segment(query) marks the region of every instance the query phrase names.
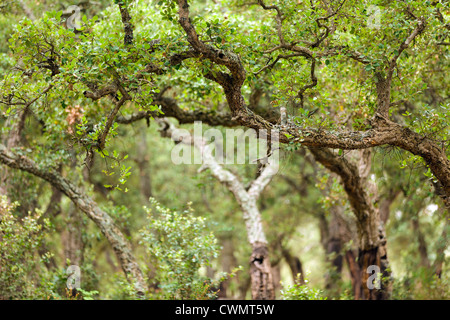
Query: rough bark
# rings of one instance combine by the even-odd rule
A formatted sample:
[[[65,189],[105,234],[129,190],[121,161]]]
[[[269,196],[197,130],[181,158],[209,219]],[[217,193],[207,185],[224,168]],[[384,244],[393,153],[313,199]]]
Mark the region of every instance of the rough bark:
[[[358,263],[360,267],[360,271],[362,274],[362,293],[360,297],[361,299],[372,300],[384,300],[389,299],[392,290],[390,280],[385,281],[381,280],[381,288],[379,289],[376,288],[372,289],[369,288],[368,283],[369,277],[373,275],[373,273],[367,273],[369,267],[374,265],[380,267],[382,279],[389,278],[391,275],[388,266],[387,257],[385,251],[385,246],[381,246],[370,249],[359,249],[358,258]]]
[[[67,212],[68,214],[66,227],[63,231],[61,236],[63,244],[64,251],[65,261],[70,261],[70,265],[75,265],[81,267],[83,263],[84,258],[84,254],[85,244],[83,240],[82,233],[83,226],[80,214],[77,209],[72,205]]]
[[[239,282],[239,299],[241,300],[245,300],[247,295],[247,293],[251,285],[251,279],[250,277],[242,278],[244,277],[239,277],[240,281]]]
[[[180,124],[192,123],[196,121],[200,121],[211,126],[237,127],[241,124],[236,120],[232,114],[213,110],[203,109],[186,110],[181,108],[180,107],[175,99],[169,97],[158,95],[153,98],[153,103],[161,107],[161,111],[142,111],[126,116],[118,116],[115,120],[119,123],[126,124],[130,124],[143,119],[154,118],[163,116],[176,118]],[[258,114],[271,123],[276,123],[280,118],[279,112],[275,109],[265,108],[256,104],[248,106]]]

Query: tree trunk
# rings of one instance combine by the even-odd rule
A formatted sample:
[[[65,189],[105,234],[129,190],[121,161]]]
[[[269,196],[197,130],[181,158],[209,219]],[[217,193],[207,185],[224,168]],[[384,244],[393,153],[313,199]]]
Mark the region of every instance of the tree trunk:
[[[426,268],[430,268],[430,262],[428,258],[428,251],[424,236],[423,235],[420,229],[419,221],[419,217],[418,214],[415,218],[414,216],[411,221],[415,235],[417,236],[418,246],[420,257],[421,265]]]
[[[275,293],[275,297],[276,295],[276,293],[281,291],[282,287],[281,286],[281,269],[280,262],[279,260],[277,264],[272,264],[271,267],[272,274],[274,287]]]
[[[440,238],[438,241],[436,252],[436,258],[433,265],[434,266],[435,274],[439,277],[437,278],[441,278],[444,261],[446,260],[446,257],[445,252],[448,248],[449,247],[448,236],[450,233],[450,219],[447,218]]]
[[[329,271],[327,272],[325,282],[325,287],[329,293],[335,296],[339,296],[339,282],[342,277],[342,273],[343,257],[341,252],[343,244],[347,242],[342,237],[337,215],[339,211],[343,208],[335,204],[330,210],[331,212],[331,217],[328,222],[324,214],[320,214],[320,220],[321,242],[326,254],[326,260],[331,267]]]
[[[392,204],[400,193],[402,191],[400,190],[388,190],[388,194],[386,194],[383,196],[381,201],[379,205],[380,218],[384,225],[386,225],[390,215],[390,208]]]
[[[391,290],[390,272],[388,268],[388,262],[386,254],[386,250],[385,245],[366,250],[361,250],[360,248],[358,259],[360,270],[362,274],[362,288],[360,297],[357,299],[376,300],[385,300],[389,299]],[[372,283],[369,279],[371,276],[373,280],[374,271],[371,273],[368,272],[370,266],[375,266],[380,267],[381,278],[379,283],[381,287],[370,288],[369,282]]]
[[[350,273],[353,291],[355,300],[360,300],[362,296],[362,281],[360,267],[356,259],[356,255],[355,254],[352,250],[348,250],[345,256],[346,260]]]
[[[258,199],[265,187],[269,184],[273,177],[278,171],[278,165],[276,156],[276,152],[268,158],[267,164],[260,172],[257,178],[253,181],[247,190],[238,177],[228,170],[225,169],[214,157],[206,140],[201,137],[192,136],[190,132],[186,130],[179,130],[171,123],[165,119],[157,119],[161,126],[160,132],[163,137],[168,137],[172,139],[176,142],[181,142],[188,145],[192,145],[199,150],[202,157],[202,166],[199,171],[209,169],[214,177],[226,186],[234,196],[242,211],[246,229],[248,242],[252,247],[252,254],[250,258],[250,272],[252,299],[259,300],[275,299],[275,295],[267,242],[262,222],[262,218],[257,203]],[[277,148],[271,145],[271,150],[277,150]]]
[[[231,235],[227,235],[226,237],[222,238],[221,244],[222,244],[221,260],[222,266],[222,270],[225,272],[230,273],[237,265],[236,257],[234,255],[234,247],[232,237]],[[231,297],[231,292],[229,292],[229,286],[232,279],[227,279],[222,282],[218,296],[223,299]]]
[[[147,130],[143,130],[140,133],[140,139],[137,144],[137,155],[136,162],[138,166],[140,178],[140,188],[142,196],[144,197],[146,202],[148,202],[149,198],[152,197],[152,187],[150,171],[150,165],[147,144]]]
[[[389,298],[392,290],[391,275],[387,254],[386,243],[387,243],[383,224],[380,220],[379,211],[371,205],[372,210],[368,213],[357,218],[358,235],[360,240],[359,243],[358,262],[360,269],[362,281],[362,288],[359,299],[376,300],[384,300]],[[367,268],[371,266],[377,268],[382,275],[381,287],[377,287],[369,288],[368,279],[374,272]]]
[[[67,224],[62,236],[63,240],[63,244],[66,261],[69,260],[71,265],[76,265],[80,267],[82,266],[84,255],[84,245],[82,237],[82,220],[79,213],[77,209],[72,205],[68,211]]]
[[[275,294],[270,262],[269,257],[269,252],[266,243],[257,242],[252,245],[252,253],[250,261],[251,287],[252,297],[255,300],[271,300],[275,299]]]

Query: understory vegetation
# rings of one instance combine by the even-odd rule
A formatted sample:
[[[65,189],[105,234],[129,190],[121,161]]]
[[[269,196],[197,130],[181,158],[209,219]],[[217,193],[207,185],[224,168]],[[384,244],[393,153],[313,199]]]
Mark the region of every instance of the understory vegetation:
[[[64,1],[0,0],[0,300],[40,299],[45,300],[211,300],[215,299],[294,300],[450,300],[449,274],[450,190],[450,2],[422,0],[399,1],[369,0],[135,0]]]

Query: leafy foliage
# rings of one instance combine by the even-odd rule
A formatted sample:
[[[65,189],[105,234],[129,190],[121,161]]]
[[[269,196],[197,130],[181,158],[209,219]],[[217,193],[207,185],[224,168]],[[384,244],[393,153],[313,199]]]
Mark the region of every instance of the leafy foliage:
[[[152,198],[151,202],[155,208],[155,214],[151,216],[152,210],[148,208],[149,220],[149,226],[142,230],[142,241],[157,264],[156,279],[160,282],[160,286],[163,290],[163,297],[170,299],[210,299],[216,297],[210,280],[199,275],[199,268],[211,266],[211,259],[216,258],[218,254],[217,241],[212,232],[208,232],[204,217],[195,217],[189,203],[187,209],[182,212],[178,212],[165,208]]]
[[[238,205],[229,193],[205,172],[198,174],[196,165],[170,166],[171,143],[160,138],[152,119],[169,111],[189,130],[196,115],[218,116],[238,120],[221,86],[210,77],[231,71],[194,49],[179,22],[176,0],[134,1],[97,1],[93,4],[84,2],[79,30],[65,28],[66,14],[61,9],[68,3],[55,0],[37,2],[23,0],[36,17],[24,18],[25,9],[17,1],[0,1],[0,143],[8,146],[8,140],[21,125],[20,144],[10,148],[18,155],[32,159],[40,169],[53,170],[78,186],[107,213],[132,245],[134,254],[147,256],[151,297],[177,299],[215,299],[221,281],[235,274],[222,274],[218,271],[244,265],[244,274],[228,286],[228,296],[246,298],[250,248],[247,244]],[[392,65],[389,118],[405,128],[435,143],[432,150],[441,152],[440,162],[450,159],[448,144],[450,132],[449,79],[449,1],[386,1],[374,0],[318,1],[276,0],[263,2],[283,12],[278,21],[276,11],[245,0],[206,1],[189,1],[191,19],[199,40],[219,55],[235,53],[243,67],[242,104],[257,115],[277,113],[280,106],[287,107],[289,124],[301,133],[307,128],[339,138],[343,131],[354,130],[356,134],[373,129],[377,109],[379,80]],[[125,278],[103,234],[86,218],[73,234],[67,235],[67,218],[72,208],[69,200],[32,175],[1,165],[0,190],[4,184],[10,201],[20,200],[21,206],[0,200],[0,298],[103,299],[137,299],[136,291]],[[440,206],[438,181],[423,155],[400,151],[397,145],[375,147],[371,173],[380,191],[372,203],[380,210],[384,200],[395,194],[386,225],[389,257],[395,275],[393,299],[448,299],[448,213]],[[322,285],[325,273],[341,280],[330,298],[351,299],[351,282],[346,272],[330,270],[326,259],[343,258],[347,250],[355,249],[357,234],[332,255],[327,255],[325,230],[317,228],[317,217],[329,222],[331,210],[339,205],[347,222],[355,227],[351,206],[340,181],[317,166],[292,132],[283,134],[290,142],[282,147],[281,171],[259,200],[272,262],[282,269],[287,267],[282,251],[290,251],[315,271],[310,276],[311,285]],[[68,238],[80,240],[76,247],[84,279],[77,298],[65,293]],[[282,299],[325,299],[322,291],[297,284],[282,288]],[[133,45],[123,43],[124,27],[120,8],[129,10],[133,27]],[[246,184],[259,172],[253,165],[233,167]],[[89,98],[87,94],[117,83],[121,89],[100,98]],[[426,27],[405,49],[401,47],[423,18]],[[109,118],[117,102],[127,92],[131,97],[114,118]],[[148,201],[149,193],[163,203],[152,202],[146,218],[140,206]],[[147,123],[127,125],[123,121],[142,114]],[[347,161],[348,150],[339,149],[337,158]],[[380,25],[372,26],[374,10],[379,14]],[[139,229],[145,249],[135,243]],[[230,252],[220,251],[219,245],[228,242]],[[438,279],[434,274],[440,262],[444,263]],[[49,222],[58,232],[45,233]],[[44,243],[55,256],[42,253]],[[186,202],[192,202],[192,208],[183,209]],[[104,147],[99,141],[106,131]],[[194,53],[189,59],[176,59]],[[277,117],[271,125],[280,126]],[[216,126],[223,133],[227,128]],[[282,33],[285,44],[279,42]]]
[[[18,203],[9,204],[6,197],[2,196],[0,198],[0,298],[5,299],[28,299],[45,298],[49,291],[46,282],[45,269],[42,269],[44,260],[45,262],[50,258],[50,254],[46,253],[42,255],[37,254],[37,250],[40,248],[44,235],[43,228],[48,224],[48,220],[44,221],[44,226],[38,222],[42,214],[38,211],[24,218],[20,221],[14,217],[13,212],[18,205]]]

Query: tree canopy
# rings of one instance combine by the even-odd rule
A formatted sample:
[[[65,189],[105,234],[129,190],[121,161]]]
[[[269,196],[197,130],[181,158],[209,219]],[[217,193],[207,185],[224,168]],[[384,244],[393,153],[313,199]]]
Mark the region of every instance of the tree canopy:
[[[92,298],[209,299],[213,298],[294,299],[448,299],[448,241],[450,202],[450,89],[449,82],[450,6],[449,1],[317,0],[197,0],[130,0],[69,2],[52,0],[41,3],[23,0],[0,2],[0,178],[0,298]],[[242,164],[224,164],[209,154],[213,139],[201,135],[210,128],[216,137],[235,129],[253,129],[270,149],[264,158]],[[176,164],[171,157],[176,147],[193,147],[204,163]],[[67,266],[78,265],[87,280],[73,291],[65,291]],[[370,286],[370,266],[378,267],[380,286]],[[196,132],[194,122],[205,125],[203,132]],[[261,131],[272,133],[263,140]],[[115,274],[113,281],[102,273]],[[279,147],[269,144],[279,138]],[[42,273],[32,273],[34,264]],[[19,251],[11,261],[11,250]]]

